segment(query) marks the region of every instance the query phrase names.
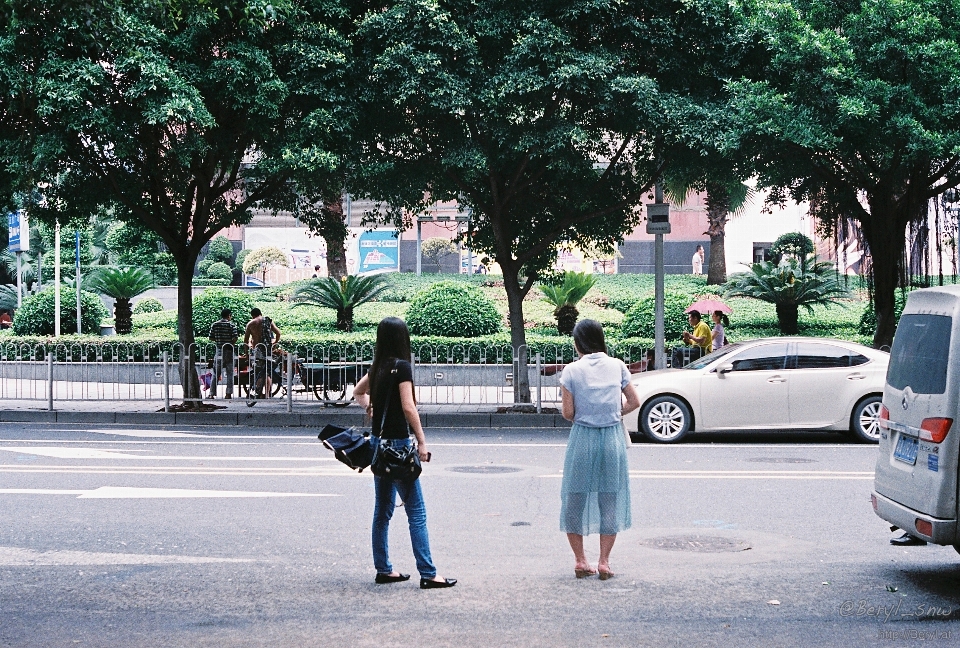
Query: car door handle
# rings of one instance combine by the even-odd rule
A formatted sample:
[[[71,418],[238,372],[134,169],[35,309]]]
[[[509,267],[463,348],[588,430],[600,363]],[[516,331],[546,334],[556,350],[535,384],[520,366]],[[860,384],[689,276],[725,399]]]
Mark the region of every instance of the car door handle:
[[[766,381],[769,383],[781,383],[786,382],[786,379],[779,376],[772,376]]]
[[[861,380],[865,379],[865,375],[859,373],[855,373],[847,376],[848,381],[849,380]]]

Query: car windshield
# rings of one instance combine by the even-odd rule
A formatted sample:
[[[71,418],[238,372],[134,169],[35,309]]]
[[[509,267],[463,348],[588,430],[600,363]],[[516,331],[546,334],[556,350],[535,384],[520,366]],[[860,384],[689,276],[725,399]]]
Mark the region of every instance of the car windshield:
[[[743,343],[737,343],[729,344],[714,352],[710,353],[695,361],[685,366],[684,369],[702,369],[728,354],[743,347]]]

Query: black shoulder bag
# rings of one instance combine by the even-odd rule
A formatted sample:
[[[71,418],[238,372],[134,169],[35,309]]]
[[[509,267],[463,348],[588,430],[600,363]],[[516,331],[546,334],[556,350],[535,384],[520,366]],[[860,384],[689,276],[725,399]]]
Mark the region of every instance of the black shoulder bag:
[[[376,476],[402,481],[414,481],[420,476],[422,469],[416,442],[404,447],[392,447],[378,436],[373,436],[378,440],[373,447],[373,458],[371,464],[371,470]],[[393,389],[398,387],[396,380],[396,360],[390,372],[390,386],[385,392],[385,399],[379,432],[382,433],[390,403]]]

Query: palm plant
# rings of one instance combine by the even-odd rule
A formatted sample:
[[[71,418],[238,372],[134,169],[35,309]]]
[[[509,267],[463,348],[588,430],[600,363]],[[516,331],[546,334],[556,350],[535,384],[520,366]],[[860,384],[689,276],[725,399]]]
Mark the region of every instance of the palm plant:
[[[811,313],[814,305],[827,305],[851,296],[831,264],[827,262],[818,262],[815,254],[798,258],[786,256],[780,263],[768,262],[752,263],[750,272],[737,275],[727,282],[725,293],[727,297],[744,296],[775,304],[781,334],[790,335],[798,333],[798,307],[803,307]]]
[[[590,274],[566,271],[563,275],[562,282],[541,284],[539,287],[544,296],[543,300],[554,306],[554,315],[557,321],[558,332],[562,335],[571,335],[576,324],[580,313],[575,306],[589,291],[596,284],[596,277]]]
[[[379,275],[365,276],[348,275],[340,279],[330,277],[314,279],[297,289],[292,296],[293,306],[311,305],[334,309],[337,314],[336,328],[341,331],[352,332],[354,323],[353,318],[354,308],[375,298],[387,288],[384,277]]]
[[[155,283],[152,275],[141,268],[133,267],[124,268],[104,268],[88,279],[91,290],[115,299],[114,318],[116,334],[126,334],[132,331],[132,313],[130,300],[154,287]]]
[[[18,297],[16,285],[4,284],[0,286],[0,310],[6,310],[12,314],[18,306]]]

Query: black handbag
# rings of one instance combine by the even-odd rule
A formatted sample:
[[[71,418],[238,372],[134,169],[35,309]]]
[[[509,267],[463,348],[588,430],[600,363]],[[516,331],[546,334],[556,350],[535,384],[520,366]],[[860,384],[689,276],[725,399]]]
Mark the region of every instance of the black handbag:
[[[401,447],[393,447],[378,436],[371,438],[377,440],[373,447],[373,457],[370,467],[374,475],[400,481],[414,481],[421,475],[422,469],[417,446],[415,442],[407,446]],[[390,402],[392,389],[395,385],[395,378],[387,391],[380,426],[378,432],[382,432]],[[392,378],[396,373],[396,365],[390,372]]]
[[[326,425],[321,431],[318,436],[325,447],[334,452],[335,458],[349,467],[360,472],[371,465],[374,453],[374,449],[369,436],[360,432],[354,428],[344,428],[333,425]]]

